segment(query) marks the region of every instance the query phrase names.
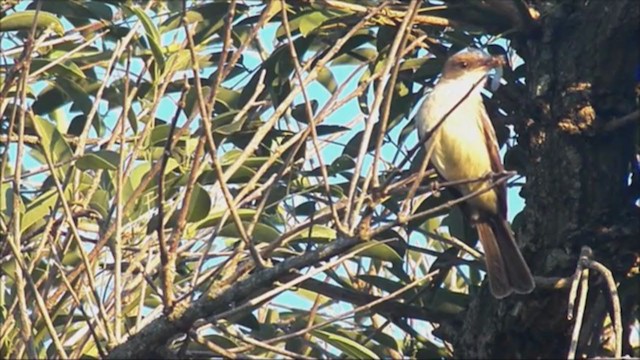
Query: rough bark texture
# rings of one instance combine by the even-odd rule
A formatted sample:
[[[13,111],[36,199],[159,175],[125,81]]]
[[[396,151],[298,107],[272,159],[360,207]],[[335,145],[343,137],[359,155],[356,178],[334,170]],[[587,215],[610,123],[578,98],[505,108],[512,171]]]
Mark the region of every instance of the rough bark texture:
[[[610,268],[619,284],[626,333],[630,314],[637,298],[638,279],[625,276],[638,260],[640,231],[638,210],[628,192],[629,165],[635,150],[637,121],[608,133],[600,127],[637,109],[634,90],[640,32],[640,3],[636,0],[593,1],[538,1],[535,5],[542,15],[537,33],[527,34],[514,44],[527,62],[528,97],[523,105],[526,110],[522,123],[517,126],[519,141],[528,155],[526,170],[527,184],[522,193],[526,201],[523,226],[516,231],[524,252],[535,276],[569,276],[574,272],[581,246],[587,245],[594,250],[595,258]],[[503,301],[494,300],[487,290],[476,298],[468,310],[463,324],[449,328],[458,358],[566,358],[573,324],[565,318],[569,291],[538,289],[528,296],[512,297]],[[608,355],[597,335],[601,333],[604,318],[611,307],[599,277],[592,275],[586,314],[577,354]],[[629,354],[628,343],[623,354]]]

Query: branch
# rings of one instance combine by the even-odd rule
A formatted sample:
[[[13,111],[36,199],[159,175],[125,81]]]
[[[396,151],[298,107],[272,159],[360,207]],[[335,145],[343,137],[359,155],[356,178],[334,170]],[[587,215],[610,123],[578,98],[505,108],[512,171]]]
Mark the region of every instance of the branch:
[[[354,3],[350,3],[336,0],[321,0],[320,3],[328,7],[340,10],[344,10],[361,13],[368,13],[373,9],[368,7]],[[445,27],[448,27],[453,25],[450,20],[442,17],[423,15],[416,15],[414,21],[415,24],[429,25]],[[397,21],[406,16],[405,12],[396,10],[386,9],[380,16],[381,20],[386,23],[391,22],[393,25]]]
[[[271,268],[267,268],[253,274],[218,293],[214,291],[203,296],[192,303],[184,301],[175,304],[174,310],[170,315],[161,317],[153,321],[138,333],[129,338],[126,342],[114,348],[107,358],[115,359],[126,358],[137,358],[146,356],[159,346],[163,344],[177,333],[188,332],[193,323],[199,319],[214,316],[228,309],[229,305],[242,300],[254,294],[256,289],[267,287],[277,280],[290,273],[291,269],[300,269],[317,263],[323,260],[342,253],[360,241],[353,239],[339,239],[325,247],[284,261]]]
[[[640,109],[630,113],[622,117],[614,119],[606,123],[601,129],[605,132],[610,132],[633,122],[634,121],[640,121]]]
[[[613,323],[616,348],[615,349],[615,358],[621,358],[622,352],[622,321],[621,316],[620,303],[615,282],[610,270],[600,263],[592,259],[593,255],[592,251],[588,246],[584,246],[581,251],[581,254],[574,274],[569,297],[568,312],[567,316],[570,321],[574,316],[573,311],[579,283],[580,291],[580,296],[578,299],[578,309],[575,315],[576,320],[574,326],[570,347],[568,355],[568,359],[575,358],[578,342],[578,338],[584,314],[588,287],[589,269],[597,271],[605,278],[613,309],[610,315]]]
[[[370,303],[380,299],[380,297],[325,283],[314,278],[306,280],[298,285],[299,287],[328,297],[334,300],[342,301],[358,305],[362,305]],[[416,319],[433,322],[441,322],[446,318],[450,318],[451,314],[444,314],[437,312],[433,312],[426,308],[396,301],[388,301],[374,306],[371,310],[375,312],[380,313],[389,318],[407,318]]]

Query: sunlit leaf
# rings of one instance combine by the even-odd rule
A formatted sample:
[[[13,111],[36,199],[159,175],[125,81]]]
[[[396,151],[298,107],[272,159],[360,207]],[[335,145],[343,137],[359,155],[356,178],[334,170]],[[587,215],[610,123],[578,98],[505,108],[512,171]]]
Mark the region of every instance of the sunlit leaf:
[[[41,117],[37,116],[33,120],[34,127],[40,138],[42,148],[54,164],[70,159],[73,155],[70,146],[58,130],[55,125]]]
[[[164,70],[165,63],[165,59],[161,44],[160,32],[158,30],[155,24],[151,19],[144,11],[144,10],[137,6],[128,6],[127,8],[136,15],[142,24],[145,30],[154,59],[159,68],[160,72]]]
[[[306,36],[320,26],[323,22],[329,18],[324,12],[320,11],[312,11],[301,16],[296,19],[299,21],[299,29],[303,36]]]
[[[36,12],[35,10],[26,10],[4,16],[0,21],[0,32],[22,30],[27,31],[31,29],[35,19],[36,28],[44,29],[49,28],[59,35],[64,35],[64,27],[58,18],[53,14],[43,11]]]

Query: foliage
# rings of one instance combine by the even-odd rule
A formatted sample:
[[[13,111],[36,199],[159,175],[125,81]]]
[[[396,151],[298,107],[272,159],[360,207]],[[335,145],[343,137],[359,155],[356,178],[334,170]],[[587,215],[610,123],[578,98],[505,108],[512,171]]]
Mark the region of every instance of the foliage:
[[[472,44],[496,54],[513,55],[509,42],[490,37],[470,20],[449,28],[456,12],[436,12],[438,5],[413,3],[399,7],[338,1],[185,1],[93,1],[29,1],[3,5],[0,26],[3,69],[0,75],[1,156],[0,187],[0,353],[4,357],[98,357],[122,355],[127,342],[140,341],[140,348],[192,357],[245,355],[259,357],[451,357],[448,339],[431,331],[443,321],[458,321],[473,295],[480,291],[483,263],[472,247],[475,234],[463,221],[444,185],[415,182],[421,160],[409,161],[416,146],[411,111],[437,76],[446,56]],[[522,161],[506,126],[518,120],[512,94],[524,91],[521,66],[504,70],[505,85],[493,96],[491,111],[509,169],[522,170]]]

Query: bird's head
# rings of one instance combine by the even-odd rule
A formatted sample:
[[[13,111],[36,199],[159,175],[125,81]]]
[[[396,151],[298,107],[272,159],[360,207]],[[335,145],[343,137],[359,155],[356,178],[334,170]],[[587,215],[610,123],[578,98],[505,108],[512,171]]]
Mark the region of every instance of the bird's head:
[[[445,63],[442,75],[442,80],[455,80],[465,76],[472,76],[476,77],[485,75],[489,70],[503,66],[505,63],[505,59],[500,56],[492,56],[476,49],[468,49],[457,53],[448,59]]]

